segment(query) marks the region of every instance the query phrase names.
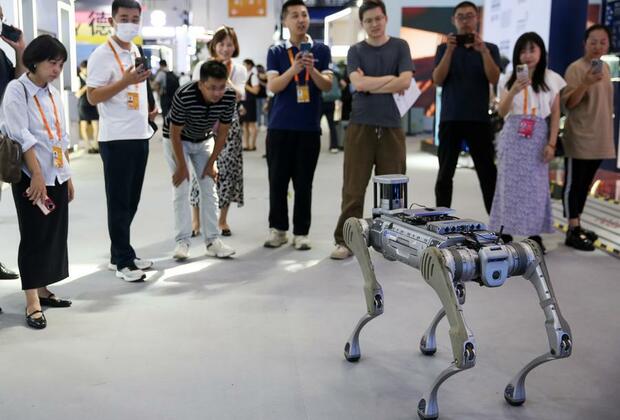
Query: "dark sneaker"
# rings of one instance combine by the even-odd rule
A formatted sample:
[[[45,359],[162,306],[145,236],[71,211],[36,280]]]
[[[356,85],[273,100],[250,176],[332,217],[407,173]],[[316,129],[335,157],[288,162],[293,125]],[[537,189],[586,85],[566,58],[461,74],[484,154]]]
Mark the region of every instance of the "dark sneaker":
[[[595,241],[599,239],[598,235],[593,231],[591,230],[585,229],[580,226],[578,228],[588,239],[594,243]]]
[[[573,228],[568,231],[566,235],[565,245],[572,247],[578,250],[587,251],[594,251],[595,248],[593,242],[587,236],[580,228]]]

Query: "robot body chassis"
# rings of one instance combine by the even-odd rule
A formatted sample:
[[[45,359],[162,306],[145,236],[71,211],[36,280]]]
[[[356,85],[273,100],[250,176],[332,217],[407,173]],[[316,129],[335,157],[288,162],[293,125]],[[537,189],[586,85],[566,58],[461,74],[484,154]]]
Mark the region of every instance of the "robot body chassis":
[[[427,283],[435,290],[443,307],[435,316],[420,342],[420,351],[426,355],[433,355],[436,350],[435,329],[445,315],[450,325],[449,332],[454,359],[453,363],[436,378],[429,391],[418,403],[418,414],[421,419],[438,419],[437,392],[442,383],[451,376],[474,366],[476,358],[476,345],[474,335],[465,322],[462,306],[465,301],[465,281],[474,281],[488,287],[500,287],[508,277],[519,275],[530,281],[536,290],[546,318],[545,324],[550,350],[533,360],[517,373],[505,389],[504,396],[510,405],[521,405],[525,400],[525,377],[531,370],[545,362],[570,356],[572,349],[572,337],[569,326],[562,316],[556,301],[542,253],[536,243],[530,240],[503,245],[495,232],[489,232],[481,222],[451,217],[452,209],[411,209],[385,210],[374,208],[377,217],[370,219],[349,218],[344,225],[345,242],[359,262],[363,275],[367,313],[361,318],[345,346],[345,358],[352,363],[360,359],[359,335],[364,325],[384,312],[384,300],[382,288],[376,279],[368,248],[372,247],[388,260],[399,261],[419,270]]]

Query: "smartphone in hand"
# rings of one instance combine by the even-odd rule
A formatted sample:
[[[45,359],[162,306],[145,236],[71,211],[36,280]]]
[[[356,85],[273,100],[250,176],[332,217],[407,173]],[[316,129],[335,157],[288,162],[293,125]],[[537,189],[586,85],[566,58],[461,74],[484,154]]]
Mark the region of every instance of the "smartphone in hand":
[[[140,56],[135,58],[135,68],[138,69],[141,65],[142,67],[142,72],[151,70],[150,61],[145,58],[145,57]]]
[[[603,61],[599,59],[594,59],[592,60],[591,61],[591,67],[592,73],[597,74],[601,73],[603,69],[602,67],[603,65]]]
[[[520,64],[516,66],[516,76],[517,80],[522,81],[529,80],[529,70],[527,65],[525,64]]]
[[[311,43],[306,42],[302,42],[300,45],[300,51],[302,54],[303,55],[307,54],[311,52]]]
[[[10,25],[3,23],[2,24],[2,28],[1,35],[6,38],[14,42],[17,42],[21,36],[22,32],[22,31]]]

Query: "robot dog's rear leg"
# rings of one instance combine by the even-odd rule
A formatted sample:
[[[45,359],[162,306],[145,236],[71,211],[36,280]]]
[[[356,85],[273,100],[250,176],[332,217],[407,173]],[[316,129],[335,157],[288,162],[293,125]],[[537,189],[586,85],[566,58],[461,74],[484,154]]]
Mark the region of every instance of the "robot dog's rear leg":
[[[441,308],[432,320],[430,325],[425,332],[420,341],[420,351],[425,355],[430,356],[434,355],[437,349],[436,342],[436,328],[445,315],[446,314],[444,308]],[[465,288],[463,283],[459,282],[455,284],[455,289],[459,304],[463,305],[465,302]]]
[[[450,326],[450,336],[454,358],[454,363],[437,377],[430,390],[418,404],[418,414],[421,419],[434,419],[438,418],[437,392],[441,384],[451,376],[475,365],[475,340],[463,317],[462,308],[460,304],[457,290],[454,284],[452,275],[446,267],[446,262],[441,250],[434,247],[428,247],[421,256],[420,272],[427,282],[438,294]]]
[[[541,364],[557,359],[569,357],[572,350],[572,337],[569,325],[562,316],[551,284],[549,274],[541,252],[537,244],[528,240],[524,243],[529,245],[536,259],[531,263],[523,277],[530,281],[535,287],[540,301],[540,305],[545,314],[545,325],[549,341],[550,351],[534,359],[521,369],[505,388],[504,395],[507,402],[514,406],[522,405],[526,400],[525,379],[528,373]]]
[[[368,225],[364,219],[350,218],[345,222],[344,229],[344,238],[346,244],[356,257],[361,268],[364,280],[364,290],[367,307],[367,312],[359,321],[345,346],[344,351],[345,358],[350,362],[355,362],[359,360],[361,356],[359,341],[359,335],[362,329],[369,321],[382,314],[384,309],[383,291],[381,285],[377,282],[370,256],[368,248],[369,244],[368,239]]]

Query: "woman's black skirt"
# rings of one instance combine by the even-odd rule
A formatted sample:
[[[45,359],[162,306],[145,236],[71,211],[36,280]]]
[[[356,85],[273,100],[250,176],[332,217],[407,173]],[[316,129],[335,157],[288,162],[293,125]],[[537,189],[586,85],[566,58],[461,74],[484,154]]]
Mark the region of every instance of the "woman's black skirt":
[[[67,247],[68,227],[68,187],[67,182],[47,187],[47,195],[55,203],[56,207],[49,215],[44,215],[38,206],[34,205],[24,194],[26,190],[30,185],[31,179],[23,173],[21,182],[12,185],[12,190],[17,213],[20,235],[20,242],[18,252],[18,264],[23,290],[39,288],[58,282],[68,277],[68,251]]]

